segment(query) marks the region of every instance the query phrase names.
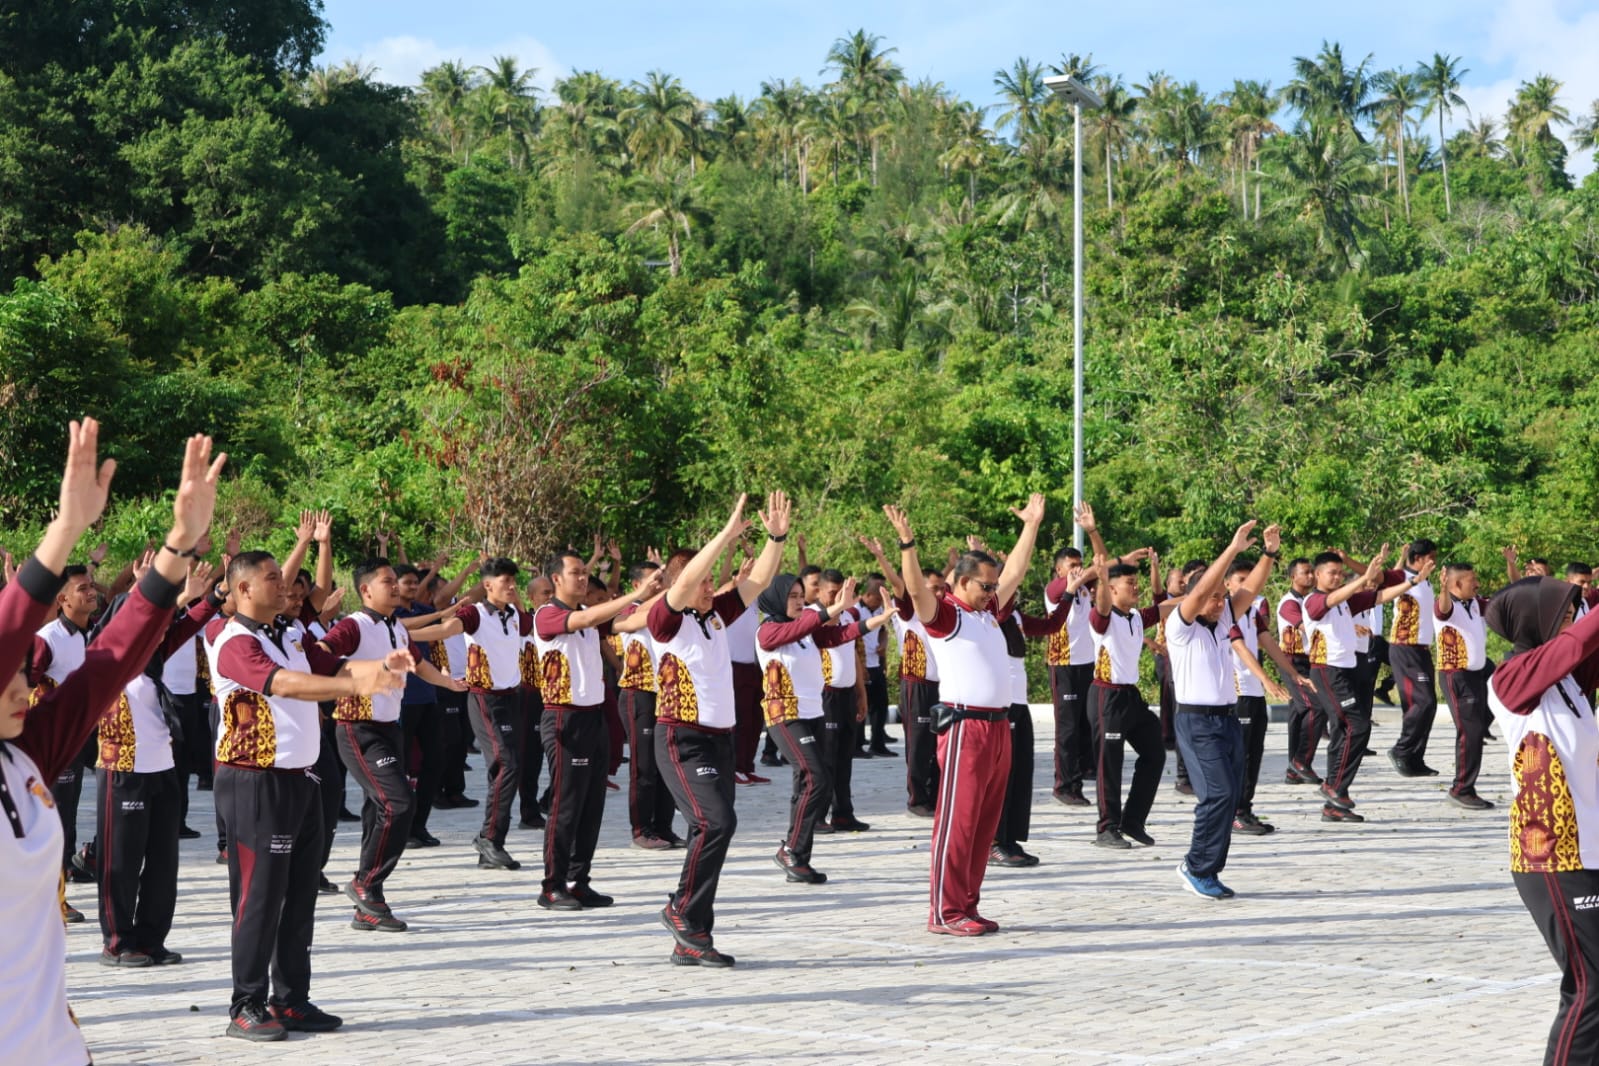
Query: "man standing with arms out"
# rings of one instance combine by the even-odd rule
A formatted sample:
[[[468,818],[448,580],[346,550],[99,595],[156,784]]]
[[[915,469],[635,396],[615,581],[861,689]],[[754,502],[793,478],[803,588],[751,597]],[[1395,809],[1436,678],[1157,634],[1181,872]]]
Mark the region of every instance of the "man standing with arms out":
[[[629,732],[629,809],[633,846],[647,850],[666,850],[679,843],[672,829],[674,807],[655,757],[656,699],[655,652],[647,632],[641,627],[635,630],[625,629],[622,621],[635,618],[643,607],[636,605],[625,609],[616,626],[622,641],[622,668],[618,680],[620,711]],[[652,575],[661,572],[661,563],[651,560],[635,564],[629,572],[629,583],[635,591],[643,588]]]
[[[864,682],[870,738],[870,753],[876,757],[894,757],[897,753],[888,747],[889,738],[886,730],[888,703],[888,693],[883,655],[886,637],[880,628],[861,641],[865,654],[865,673]],[[885,577],[881,572],[868,575],[867,584],[856,613],[863,619],[869,619],[884,611],[886,602]]]
[[[1400,595],[1395,602],[1393,623],[1389,638],[1389,662],[1399,689],[1403,718],[1400,737],[1386,754],[1397,772],[1404,777],[1436,776],[1438,771],[1426,765],[1424,758],[1437,704],[1433,672],[1432,647],[1434,632],[1434,592],[1427,578],[1436,563],[1437,546],[1429,539],[1421,538],[1406,546],[1403,575],[1411,590]]]
[[[907,810],[915,816],[930,818],[934,816],[939,787],[936,735],[932,732],[932,708],[938,701],[939,674],[937,664],[929,650],[929,637],[907,594],[904,580],[886,558],[881,542],[876,538],[860,537],[860,541],[872,555],[891,584],[895,599],[892,605],[894,626],[899,643],[900,673],[899,713],[904,735],[907,776]],[[936,600],[941,600],[947,591],[942,572],[929,568],[923,571],[923,581]]]
[[[1290,762],[1284,778],[1286,784],[1321,784],[1321,778],[1313,768],[1316,750],[1327,721],[1319,698],[1299,686],[1291,686],[1288,692],[1290,704],[1287,726],[1287,745]],[[1309,678],[1311,667],[1305,633],[1303,602],[1316,586],[1315,569],[1309,558],[1297,557],[1288,564],[1290,589],[1279,602],[1276,610],[1277,642],[1297,674]]]
[[[792,509],[785,493],[773,492],[760,518],[769,536],[747,578],[719,596],[711,574],[716,561],[751,525],[744,517],[747,496],[741,495],[723,530],[697,553],[674,552],[663,571],[670,587],[649,609],[648,628],[658,654],[656,756],[672,796],[688,825],[685,862],[678,886],[660,916],[676,942],[671,961],[678,965],[733,966],[734,958],[716,950],[713,940],[715,890],[735,828],[733,731],[736,721],[732,687],[732,660],[726,630],[772,581],[780,567]]]
[[[554,597],[534,615],[544,713],[540,732],[552,771],[552,804],[545,833],[545,875],[538,903],[545,909],[570,911],[611,906],[613,899],[590,887],[591,866],[603,814],[609,739],[604,715],[605,683],[601,641],[610,634],[610,621],[630,606],[654,594],[660,581],[653,571],[630,594],[581,608],[589,591],[589,571],[582,556],[569,549],[553,553],[544,570],[554,587]]]
[[[1344,583],[1346,563],[1343,554],[1331,551],[1318,554],[1314,561],[1317,589],[1305,599],[1304,608],[1309,634],[1309,656],[1329,723],[1328,775],[1319,788],[1324,800],[1322,820],[1330,822],[1364,822],[1347,791],[1362,762],[1371,729],[1370,714],[1363,709],[1357,693],[1358,671],[1354,617],[1382,599],[1392,599],[1399,589],[1408,591],[1425,578],[1425,572],[1416,583],[1395,571],[1383,571],[1382,563],[1388,549],[1386,543],[1362,573]],[[1384,592],[1370,591],[1379,586]]]
[[[1488,810],[1495,805],[1476,794],[1475,783],[1481,767],[1483,744],[1493,715],[1488,705],[1489,671],[1486,656],[1486,621],[1487,598],[1478,595],[1478,575],[1469,562],[1446,563],[1434,609],[1437,632],[1439,681],[1457,729],[1456,772],[1448,794],[1451,803],[1468,810]]]
[[[506,557],[490,557],[480,565],[485,599],[457,606],[454,616],[423,632],[423,639],[438,640],[462,633],[466,636],[469,717],[486,765],[488,792],[481,831],[472,842],[479,855],[478,868],[520,869],[520,863],[505,852],[504,843],[509,827],[511,804],[519,785],[520,730],[522,725],[520,657],[524,639],[532,633],[532,616],[517,608],[517,565]]]
[[[351,927],[364,931],[404,932],[407,924],[394,916],[384,894],[385,879],[393,872],[410,834],[412,806],[401,721],[403,689],[369,695],[346,695],[335,700],[333,714],[340,758],[363,792],[362,829],[357,872],[343,890],[356,908]],[[406,651],[424,682],[448,688],[466,687],[442,674],[427,660],[397,615],[401,602],[395,571],[384,558],[369,558],[356,566],[352,577],[363,608],[339,621],[316,643],[324,652],[351,662],[383,662],[396,650]]]
[[[771,780],[755,772],[755,759],[762,731],[762,676],[756,652],[758,612],[749,610],[740,615],[728,628],[728,638],[732,659],[735,706],[737,721],[735,728],[735,783],[744,785],[767,784]],[[734,565],[736,561],[730,551],[722,573],[722,587],[738,579],[743,564]],[[739,556],[743,557],[747,552],[746,546],[739,544]]]
[[[1011,512],[1023,522],[1020,535],[1002,570],[992,555],[969,551],[958,558],[949,594],[936,600],[923,579],[914,533],[904,512],[890,504],[884,510],[899,539],[906,592],[933,643],[941,669],[940,699],[954,711],[954,723],[937,739],[942,782],[931,846],[929,933],[975,937],[998,931],[1000,926],[979,914],[980,890],[1004,800],[1010,761],[1011,674],[997,604],[1009,604],[1026,576],[1046,508],[1043,494],[1033,494],[1024,510]]]
[[[1117,850],[1130,849],[1129,838],[1150,847],[1155,842],[1144,829],[1166,759],[1159,718],[1151,712],[1138,686],[1146,633],[1158,626],[1166,606],[1139,607],[1139,568],[1135,565],[1109,564],[1105,556],[1097,556],[1095,604],[1090,616],[1096,659],[1089,714],[1094,731],[1098,816],[1096,846]],[[1124,748],[1130,743],[1137,756],[1125,806],[1121,796]],[[1151,556],[1152,579],[1158,568],[1158,556]]]
[[[1231,636],[1237,616],[1248,611],[1265,583],[1279,550],[1278,527],[1267,527],[1260,559],[1231,596],[1224,583],[1234,560],[1254,543],[1250,535],[1257,523],[1253,519],[1239,527],[1224,552],[1204,570],[1188,579],[1184,595],[1164,624],[1175,700],[1175,731],[1196,797],[1191,844],[1178,872],[1186,887],[1201,898],[1215,900],[1231,898],[1235,894],[1219,880],[1229,849],[1233,822],[1245,775],[1244,736],[1235,710],[1236,690]]]
[[[285,577],[270,553],[249,550],[232,558],[226,577],[237,611],[216,640],[216,697],[221,710],[214,793],[229,837],[228,862],[233,921],[232,942],[233,994],[229,1035],[251,1040],[282,1040],[287,1030],[330,1031],[343,1023],[309,1003],[310,953],[323,836],[318,782],[311,776],[321,745],[316,701],[398,692],[412,664],[408,650],[392,649],[382,660],[348,663],[296,634],[279,630],[274,621],[287,604]],[[269,967],[273,986],[270,1014],[267,999]]]

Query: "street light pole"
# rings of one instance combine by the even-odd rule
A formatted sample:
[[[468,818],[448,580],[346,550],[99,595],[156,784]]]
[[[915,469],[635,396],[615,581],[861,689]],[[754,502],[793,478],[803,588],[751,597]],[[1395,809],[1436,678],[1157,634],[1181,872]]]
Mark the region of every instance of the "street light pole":
[[[1104,106],[1101,98],[1076,78],[1062,75],[1044,79],[1044,85],[1072,105],[1074,133],[1073,232],[1074,239],[1073,284],[1073,492],[1074,510],[1083,500],[1084,463],[1083,424],[1084,387],[1083,330],[1083,223],[1081,111],[1084,106],[1094,109]],[[1083,531],[1073,523],[1073,545],[1080,550],[1083,546]]]

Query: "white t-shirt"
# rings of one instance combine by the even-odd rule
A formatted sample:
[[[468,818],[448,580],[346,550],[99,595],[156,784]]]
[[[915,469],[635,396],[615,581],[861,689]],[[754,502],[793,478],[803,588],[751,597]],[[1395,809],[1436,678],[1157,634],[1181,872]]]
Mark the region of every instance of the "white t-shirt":
[[[1214,624],[1197,619],[1190,623],[1183,619],[1180,607],[1170,612],[1164,624],[1164,629],[1173,686],[1178,704],[1217,707],[1230,706],[1236,702],[1236,682],[1229,634],[1234,624],[1231,601],[1223,603],[1220,619]]]

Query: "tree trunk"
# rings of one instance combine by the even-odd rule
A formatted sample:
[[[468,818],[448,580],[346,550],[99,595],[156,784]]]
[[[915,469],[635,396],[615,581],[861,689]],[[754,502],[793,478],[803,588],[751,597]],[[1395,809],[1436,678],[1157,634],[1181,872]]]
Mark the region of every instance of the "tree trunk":
[[[969,208],[975,210],[976,168],[970,168],[968,175],[968,204]]]
[[[1440,140],[1439,144],[1446,204],[1446,219],[1452,214],[1450,188],[1447,167],[1447,153],[1444,141],[1443,112],[1441,107],[1439,113],[1439,120]]]
[[[1106,168],[1107,208],[1114,211],[1113,182],[1113,158],[1110,143],[1107,138],[1106,147]]]
[[[1408,190],[1408,180],[1403,123],[1401,123],[1398,136],[1399,186],[1407,223],[1411,218],[1411,211]]]

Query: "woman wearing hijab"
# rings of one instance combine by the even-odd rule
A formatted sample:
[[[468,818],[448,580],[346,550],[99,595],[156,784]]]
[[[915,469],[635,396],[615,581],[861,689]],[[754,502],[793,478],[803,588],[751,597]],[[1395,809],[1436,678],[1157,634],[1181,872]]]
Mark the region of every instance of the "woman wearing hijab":
[[[790,882],[822,884],[827,876],[809,866],[814,829],[831,796],[832,787],[821,749],[825,720],[822,701],[824,683],[821,650],[846,644],[881,627],[891,617],[887,612],[841,627],[831,624],[855,600],[856,580],[848,580],[831,607],[805,606],[802,586],[795,575],[778,575],[758,599],[757,660],[763,676],[763,709],[768,730],[794,769],[789,829],[774,858]]]
[[[1561,997],[1544,1058],[1546,1066],[1599,1062],[1599,727],[1585,693],[1599,686],[1599,612],[1591,612],[1575,623],[1581,589],[1558,579],[1534,576],[1509,585],[1492,600],[1485,615],[1488,627],[1512,644],[1512,655],[1497,668],[1488,684],[1490,705],[1510,752],[1515,793],[1510,812],[1511,871],[1519,893],[1562,971]]]

